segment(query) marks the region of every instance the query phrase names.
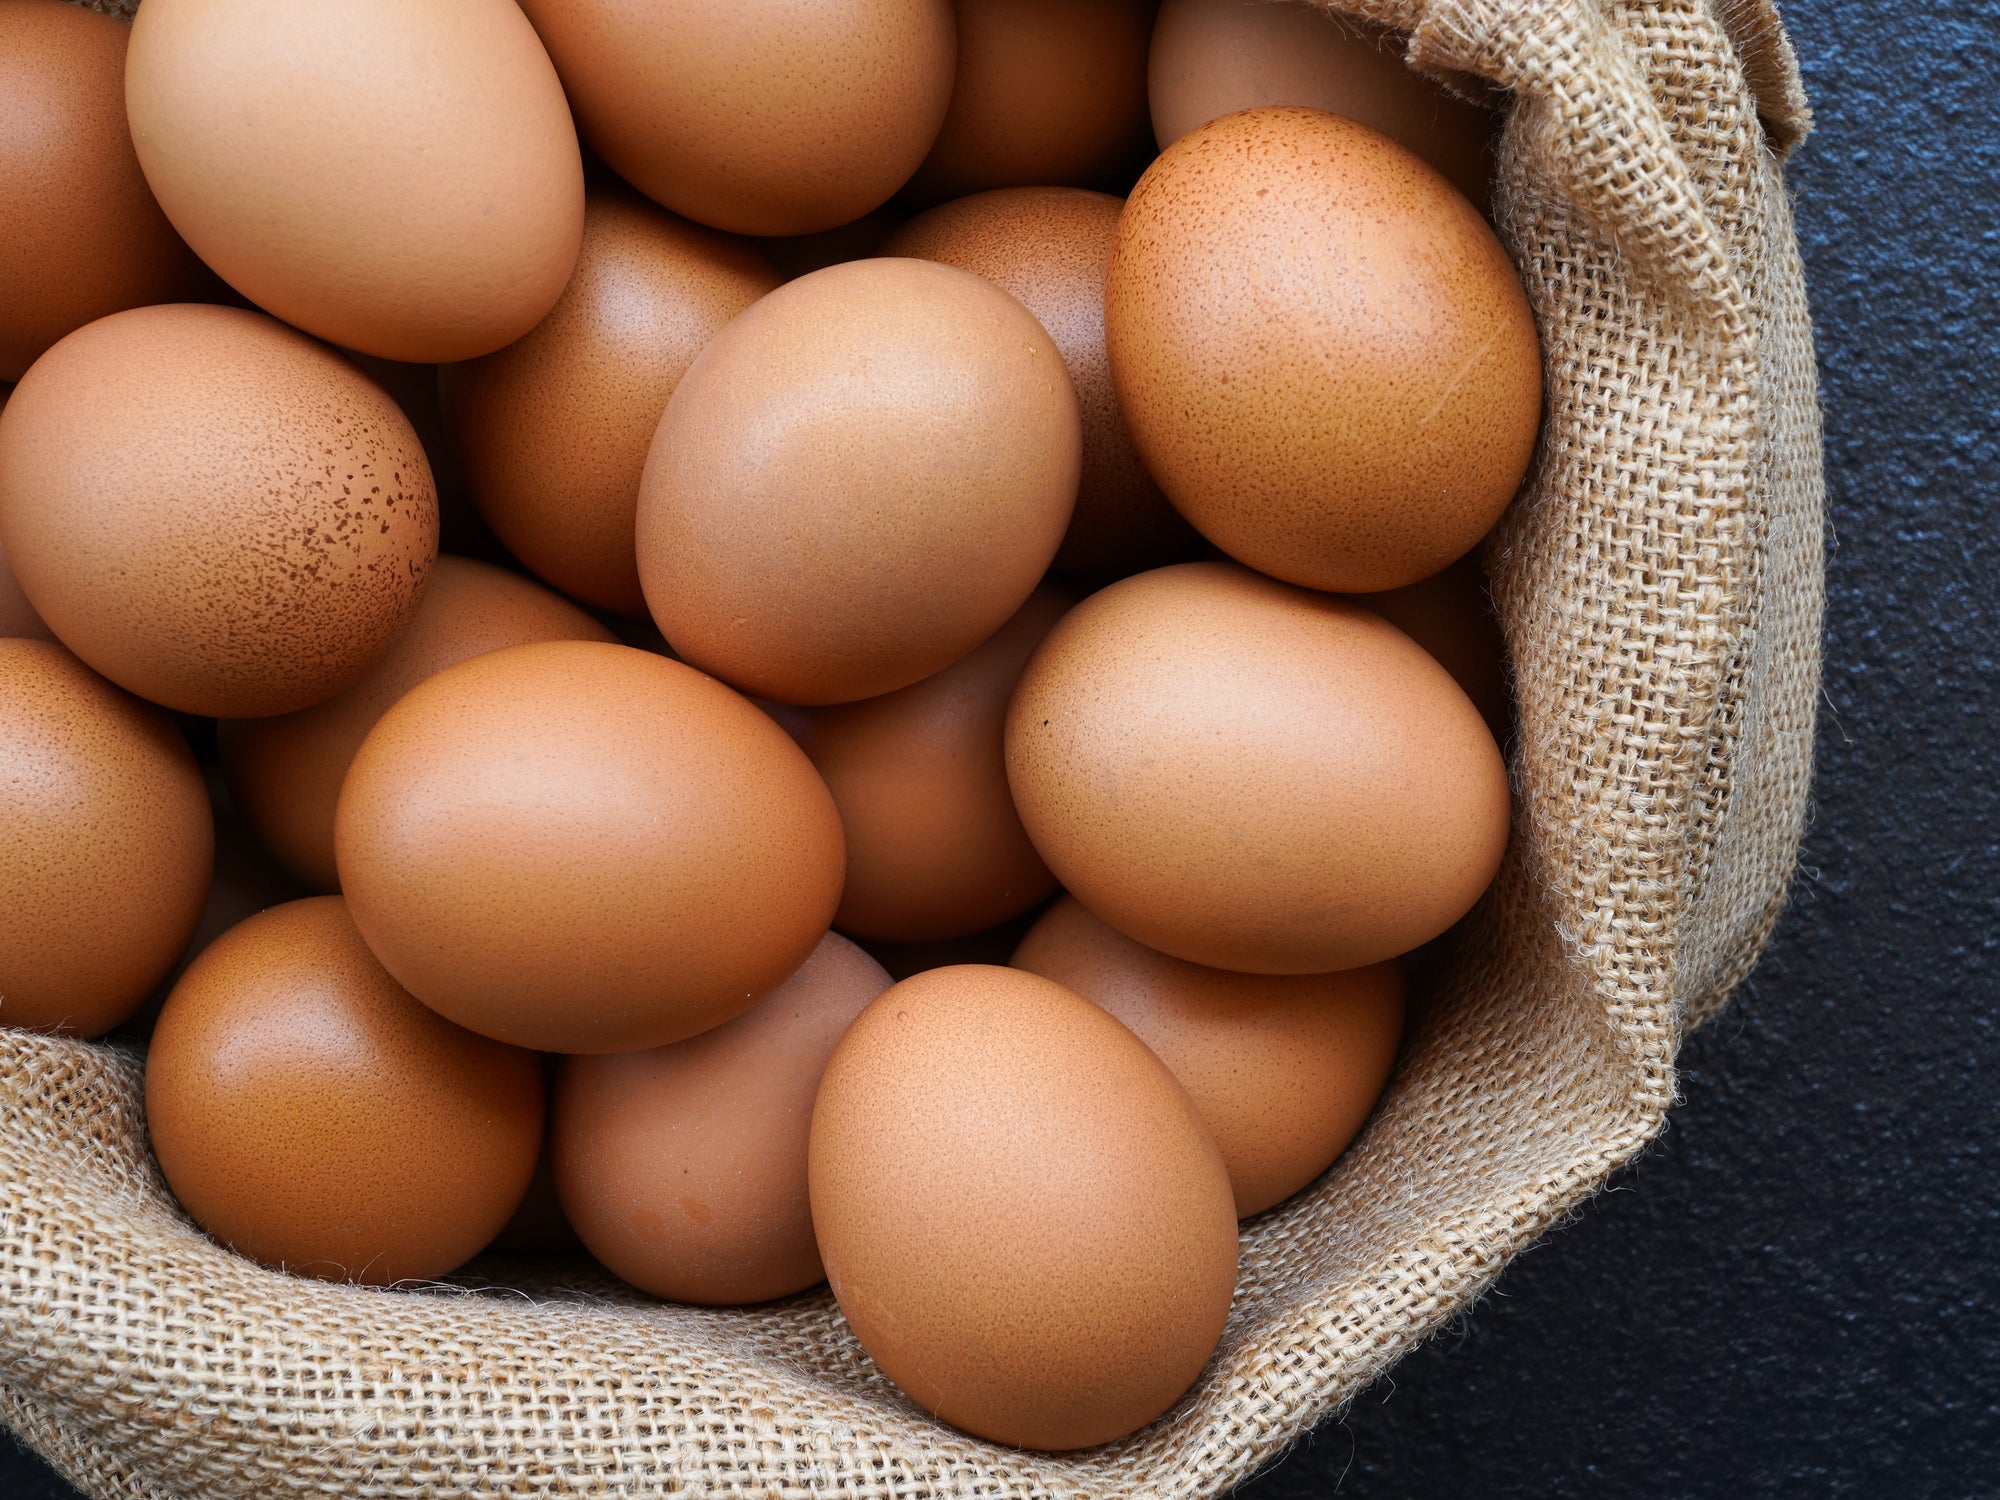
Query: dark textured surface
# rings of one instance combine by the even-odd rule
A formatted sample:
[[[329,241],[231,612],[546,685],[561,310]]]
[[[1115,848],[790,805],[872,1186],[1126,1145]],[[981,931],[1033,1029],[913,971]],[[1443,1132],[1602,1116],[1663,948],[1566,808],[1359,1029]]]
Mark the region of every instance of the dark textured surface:
[[[1661,1142],[1573,1224],[1517,1263],[1462,1325],[1412,1357],[1243,1496],[1248,1500],[1366,1497],[2000,1496],[2000,977],[2000,763],[2000,676],[2000,178],[2000,4],[1793,0],[1785,6],[1820,122],[1792,168],[1820,339],[1834,532],[1817,807],[1796,902],[1742,998],[1684,1052],[1686,1099]],[[0,1498],[26,1500],[73,1495],[36,1464],[0,1445]]]

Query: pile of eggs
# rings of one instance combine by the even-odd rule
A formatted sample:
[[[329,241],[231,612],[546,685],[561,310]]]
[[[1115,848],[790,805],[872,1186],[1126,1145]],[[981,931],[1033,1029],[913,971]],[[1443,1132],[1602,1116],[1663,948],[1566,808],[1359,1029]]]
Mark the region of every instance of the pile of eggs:
[[[487,1248],[583,1248],[641,1291],[700,1304],[754,1304],[827,1282],[867,1352],[923,1408],[991,1440],[1057,1450],[1112,1440],[1171,1407],[1219,1341],[1237,1276],[1238,1224],[1315,1181],[1365,1125],[1401,1045],[1407,955],[1453,926],[1496,875],[1508,833],[1504,679],[1473,551],[1520,485],[1537,436],[1541,360],[1525,293],[1483,213],[1493,116],[1403,67],[1398,41],[1292,0],[751,0],[145,0],[132,27],[55,0],[0,0],[0,379],[15,381],[0,431],[0,1022],[51,1032],[147,1036],[147,1121],[163,1177],[194,1222],[236,1252],[293,1272],[377,1284],[441,1277]]]

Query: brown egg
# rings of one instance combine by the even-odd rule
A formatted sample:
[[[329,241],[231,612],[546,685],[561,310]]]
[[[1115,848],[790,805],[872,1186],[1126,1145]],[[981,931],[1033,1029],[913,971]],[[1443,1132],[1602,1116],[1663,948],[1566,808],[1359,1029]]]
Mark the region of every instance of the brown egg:
[[[897,984],[867,1008],[837,1049],[820,1086],[809,1147],[813,1223],[832,1289],[855,1334],[885,1373],[922,1408],[979,1437],[1030,1448],[1073,1449],[1113,1440],[1138,1428],[1169,1408],[1197,1377],[1219,1338],[1231,1300],[1237,1257],[1234,1207],[1224,1162],[1196,1107],[1160,1061],[1108,1014],[1052,982],[1015,970],[971,965],[930,971]]]
[[[638,7],[615,0],[525,0],[524,7],[555,60],[587,142],[620,176],[658,203],[702,223],[752,235],[798,235],[843,225],[881,204],[910,177],[937,136],[952,92],[955,28],[949,0],[824,0],[805,7],[776,0],[663,0]]]
[[[153,1034],[146,1066],[146,1111],[151,1140],[163,1174],[184,1209],[210,1235],[243,1255],[297,1274],[382,1285],[445,1275],[483,1248],[509,1218],[528,1184],[542,1136],[545,1090],[536,1056],[459,1029],[416,1002],[374,961],[337,896],[289,902],[248,919],[211,944],[175,985]]]
[[[0,0],[0,381],[15,381],[54,342],[85,323],[126,308],[187,298],[201,285],[201,266],[162,214],[139,168],[125,123],[124,64],[129,28],[119,21],[59,0]]]
[[[576,606],[527,579],[481,562],[441,555],[417,612],[386,654],[352,686],[331,699],[295,713],[273,718],[223,721],[218,727],[221,756],[233,793],[258,840],[298,879],[321,892],[339,888],[334,852],[334,810],[351,760],[375,722],[411,688],[452,664],[487,651],[539,641],[570,640],[612,642],[614,635]]]
[[[907,943],[962,937],[990,927],[1045,899],[1056,887],[1015,813],[1007,782],[1003,748],[1005,708],[1025,661],[1074,599],[1046,584],[990,640],[942,671],[889,695],[806,712],[796,737],[828,785],[841,816],[846,848],[846,881],[834,925],[855,936]]]
[[[1106,337],[1116,389],[1139,453],[1174,505],[1219,548],[1256,569],[1308,587],[1360,592],[1396,588],[1434,573],[1467,551],[1494,525],[1521,481],[1536,439],[1541,397],[1540,355],[1528,302],[1504,250],[1473,206],[1431,168],[1386,137],[1335,115],[1277,106],[1223,117],[1180,139],[1140,179],[1121,218],[1105,284]]]
[[[0,856],[0,1024],[89,1036],[105,1033],[136,1011],[187,945],[200,917],[213,863],[213,832],[209,804],[194,757],[165,715],[110,685],[53,642],[0,638]]]
[[[1147,57],[1154,6],[1150,0],[957,0],[958,57],[950,107],[936,141],[908,186],[907,195],[928,203],[993,188],[1032,185],[1104,186],[1123,169],[1133,169],[1148,152]]]
[[[1478,557],[1470,554],[1434,576],[1397,590],[1355,596],[1355,601],[1376,611],[1412,638],[1442,664],[1477,707],[1497,741],[1504,744],[1511,732],[1512,704],[1503,635]]]
[[[756,249],[615,191],[593,191],[587,206],[583,244],[571,282],[550,314],[526,337],[480,360],[443,368],[441,384],[453,436],[481,512],[510,551],[546,581],[590,604],[634,616],[646,612],[634,552],[634,518],[645,455],[669,395],[703,346],[724,324],[779,283],[778,275]]]
[[[0,542],[26,596],[58,637],[92,667],[142,697],[193,714],[249,717],[291,712],[341,692],[381,657],[417,608],[435,556],[438,519],[428,466],[409,423],[388,397],[333,351],[255,312],[210,306],[172,305],[116,313],[67,337],[38,362],[0,415]]]
[[[783,731],[739,695],[680,663],[620,645],[570,641],[517,646],[458,662],[412,689],[377,722],[353,760],[336,810],[337,870],[357,925],[387,969],[417,997],[461,1025],[514,1044],[561,1052],[624,1052],[680,1040],[738,1015],[797,968],[827,929],[839,896],[843,858],[838,812],[810,763]]]
[[[1155,137],[1162,150],[1212,119],[1244,109],[1292,104],[1343,115],[1384,133],[1430,163],[1483,211],[1488,202],[1499,118],[1495,112],[1458,96],[1403,62],[1407,37],[1325,6],[1300,0],[1165,0],[1151,36],[1149,99]]]
[[[1260,974],[1314,974],[1380,962],[1439,935],[1469,909],[1497,872],[1510,823],[1505,765],[1479,713],[1440,665],[1405,635],[1359,604],[1290,587],[1227,563],[1195,563],[1144,573],[1101,590],[1059,622],[1024,671],[1007,716],[1007,766],[1021,820],[1058,879],[1093,913],[1135,940],[1196,964]]]
[[[1226,1162],[1239,1217],[1249,1217],[1288,1198],[1321,1174],[1360,1132],[1388,1080],[1398,1052],[1404,1019],[1404,975],[1397,961],[1321,975],[1249,975],[1191,964],[1134,943],[1065,896],[1047,911],[1013,957],[1013,966],[1056,982],[1100,1006],[1133,1031],[1171,1071],[1200,1110]]]
[[[1057,346],[1076,390],[1082,426],[1082,459],[1075,510],[1054,566],[1069,570],[1129,572],[1158,562],[1194,541],[1194,532],[1167,501],[1141,463],[1117,403],[1104,343],[1103,280],[1123,199],[1077,189],[1029,187],[983,193],[941,206],[910,221],[884,244],[884,254],[940,261],[978,274],[1014,296],[1032,312]]]
[[[807,1144],[813,1104],[826,1063],[851,1022],[892,981],[873,959],[838,934],[828,933],[801,968],[748,1011],[719,1027],[674,1045],[643,1052],[566,1059],[555,1094],[552,1148],[560,1201],[586,1246],[608,1269],[646,1292],[685,1302],[724,1305],[765,1301],[799,1292],[824,1278],[807,1198]]]
[[[969,272],[914,259],[876,259],[837,265],[784,285],[737,318],[703,350],[670,399],[646,461],[636,526],[640,573],[652,615],[680,657],[759,696],[805,705],[848,701],[895,690],[943,668],[992,635],[1025,601],[1054,556],[1075,502],[1081,442],[1076,400],[1060,356],[1044,329],[1016,299]]]
[[[277,9],[258,0],[146,0],[132,28],[125,101],[139,161],[168,218],[209,265],[249,300],[302,329],[356,350],[404,361],[437,362],[483,355],[525,334],[547,313],[563,289],[577,254],[583,214],[582,162],[561,85],[531,26],[510,0],[291,0]]]

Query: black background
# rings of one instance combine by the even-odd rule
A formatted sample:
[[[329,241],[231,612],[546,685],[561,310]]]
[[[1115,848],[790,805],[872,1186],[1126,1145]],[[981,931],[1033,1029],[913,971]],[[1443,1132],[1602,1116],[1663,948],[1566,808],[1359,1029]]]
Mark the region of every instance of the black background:
[[[1815,814],[1792,909],[1742,996],[1683,1052],[1685,1099],[1662,1139],[1574,1222],[1507,1270],[1496,1291],[1240,1495],[1246,1500],[1395,1496],[2000,1496],[2000,980],[2000,831],[1995,756],[2000,556],[2000,4],[1792,0],[1785,7],[1819,120],[1791,169],[1820,342],[1830,496],[1829,606]],[[0,1436],[0,1500],[71,1500],[74,1492]]]

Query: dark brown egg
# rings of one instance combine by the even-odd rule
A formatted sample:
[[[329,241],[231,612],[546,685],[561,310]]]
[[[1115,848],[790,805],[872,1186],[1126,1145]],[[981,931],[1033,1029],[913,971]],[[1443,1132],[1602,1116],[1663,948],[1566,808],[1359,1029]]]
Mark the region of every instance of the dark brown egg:
[[[1512,705],[1503,634],[1478,557],[1469,555],[1438,574],[1397,590],[1354,596],[1356,601],[1376,611],[1423,647],[1447,670],[1479,710],[1498,743],[1505,744],[1511,732]]]
[[[841,816],[847,855],[845,888],[833,923],[855,936],[907,943],[957,938],[992,926],[1047,898],[1056,885],[1015,814],[1004,764],[1004,723],[1008,698],[1027,658],[1074,599],[1046,584],[990,640],[942,671],[891,694],[805,713],[797,737],[830,789]]]
[[[702,1304],[755,1303],[799,1292],[824,1278],[807,1198],[807,1142],[815,1098],[826,1063],[854,1018],[892,982],[879,965],[852,943],[830,932],[801,968],[744,1014],[697,1037],[652,1051],[565,1060],[556,1092],[552,1144],[557,1184],[565,1211],[591,1253],[623,1280],[658,1296]]]
[[[351,759],[377,720],[411,688],[452,664],[487,651],[539,641],[570,640],[613,642],[613,634],[576,606],[527,579],[481,562],[441,556],[416,614],[385,655],[352,686],[331,699],[292,714],[266,719],[226,720],[219,725],[220,751],[232,791],[257,839],[297,878],[320,892],[339,889],[334,853],[334,811]]]
[[[1135,170],[1150,145],[1147,106],[1147,55],[1154,5],[1148,0],[957,0],[958,50],[951,104],[935,143],[906,189],[908,196],[927,203],[994,188],[1033,185],[1108,186],[1122,170]]]
[[[1050,336],[1020,302],[974,274],[923,260],[875,259],[837,265],[784,285],[737,318],[705,347],[670,399],[647,460],[636,525],[640,574],[652,615],[681,658],[758,696],[806,705],[849,701],[899,689],[950,664],[992,634],[1022,605],[1053,558],[1073,508],[1080,462],[1080,427],[1073,387]]]
[[[1057,982],[1101,1007],[1133,1031],[1166,1065],[1199,1108],[1227,1163],[1238,1214],[1247,1218],[1288,1198],[1322,1173],[1358,1134],[1386,1085],[1396,1058],[1404,1022],[1404,977],[1397,961],[1322,975],[1250,975],[1193,965],[1133,942],[1065,896],[1047,911],[1014,954],[1013,966]]]
[[[389,971],[427,1005],[480,1033],[550,1052],[624,1052],[680,1040],[737,1016],[797,968],[827,929],[839,896],[843,859],[838,813],[811,763],[779,727],[738,694],[682,664],[621,645],[558,641],[489,652],[444,669],[409,692],[377,722],[352,762],[336,813],[338,875],[359,928]]]
[[[1258,570],[1310,587],[1363,593],[1399,587],[1435,573],[1469,550],[1496,522],[1520,483],[1536,440],[1541,398],[1540,356],[1531,310],[1507,254],[1473,206],[1432,168],[1387,137],[1339,116],[1286,106],[1227,115],[1185,136],[1160,156],[1136,187],[1121,218],[1104,288],[1107,344],[1118,397],[1140,455],[1171,501],[1212,543]]]
[[[1138,574],[1092,596],[1057,624],[1023,673],[1007,717],[1007,765],[1017,809],[1038,850],[1064,886],[1094,914],[1141,943],[1197,964],[1261,974],[1315,974],[1382,962],[1437,936],[1466,913],[1496,874],[1509,831],[1508,777],[1492,735],[1465,694],[1424,650],[1377,615],[1353,602],[1297,589],[1228,563],[1195,563]]]
[[[555,61],[585,139],[618,175],[664,206],[701,223],[752,235],[799,235],[846,224],[884,202],[914,172],[936,137],[951,95],[956,31],[949,0],[825,0],[805,7],[778,0],[671,0],[637,7],[617,0],[526,0],[524,7]]]
[[[902,226],[883,246],[884,254],[934,260],[974,272],[1016,297],[1032,312],[1058,347],[1076,391],[1082,426],[1082,457],[1075,511],[1054,562],[1062,570],[1127,573],[1159,562],[1196,539],[1192,528],[1173,510],[1140,461],[1117,403],[1105,347],[1103,304],[1104,277],[1123,200],[1081,189],[1026,187],[983,193],[940,206]]]
[[[71,334],[35,364],[0,415],[0,544],[25,594],[56,635],[91,667],[142,697],[196,715],[257,716],[289,712],[332,697],[381,657],[417,608],[435,556],[438,516],[428,465],[409,423],[391,399],[334,351],[256,312],[183,304],[120,312]]]
[[[1390,136],[1437,168],[1483,211],[1488,201],[1497,113],[1456,95],[1402,61],[1408,38],[1328,7],[1303,0],[1165,0],[1152,33],[1149,92],[1152,123],[1160,149],[1223,114],[1270,105],[1302,106],[1343,115]]]
[[[146,1057],[146,1115],[162,1173],[184,1209],[209,1235],[246,1256],[293,1273],[382,1285],[445,1275],[483,1248],[510,1217],[528,1184],[542,1137],[544,1090],[538,1058],[454,1026],[415,1001],[374,961],[337,896],[288,903],[251,917],[211,944],[180,979],[162,1012]]]
[[[669,396],[704,344],[734,316],[780,283],[777,273],[751,245],[680,219],[621,191],[594,191],[588,200],[582,250],[567,288],[551,313],[524,338],[483,359],[442,369],[441,383],[453,435],[479,509],[511,552],[550,584],[596,607],[635,616],[646,612],[634,552],[634,519],[645,456]]]
[[[888,989],[850,1028],[822,1078],[809,1144],[812,1217],[830,1283],[846,1319],[877,1364],[917,1405],[976,1436],[1025,1447],[1068,1450],[1117,1439],[1160,1415],[1190,1386],[1216,1345],[1230,1304],[1237,1261],[1235,1213],[1225,1164],[1196,1107],[1162,1063],[1110,1015],[1052,982],[1016,970],[967,965],[928,971]]]
[[[16,381],[49,346],[83,324],[126,308],[190,298],[202,284],[202,267],[163,215],[139,168],[125,120],[124,63],[129,26],[62,0],[0,0],[0,381]]]
[[[194,758],[166,715],[110,685],[55,643],[0,637],[0,918],[0,1024],[89,1036],[105,1033],[138,1009],[186,947],[201,915],[214,857],[210,806]]]

